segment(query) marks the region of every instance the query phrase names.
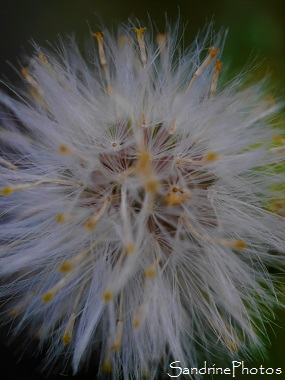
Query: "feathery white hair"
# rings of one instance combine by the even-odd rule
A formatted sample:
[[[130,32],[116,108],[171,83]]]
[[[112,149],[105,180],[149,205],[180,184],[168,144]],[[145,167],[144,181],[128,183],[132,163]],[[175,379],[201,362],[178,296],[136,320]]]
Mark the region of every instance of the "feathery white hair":
[[[211,29],[186,50],[179,49],[177,27],[154,37],[151,29],[123,27],[115,37],[107,32],[94,34],[96,44],[88,62],[81,56],[74,40],[49,52],[37,48],[28,66],[22,69],[27,88],[15,91],[16,97],[1,93],[1,203],[0,258],[1,298],[8,300],[4,312],[13,320],[15,334],[27,327],[32,336],[37,336],[41,346],[47,341],[51,347],[47,354],[49,363],[63,354],[71,360],[74,371],[96,351],[100,353],[100,371],[111,371],[115,379],[121,374],[124,379],[154,378],[159,367],[165,368],[171,358],[187,364],[197,363],[199,352],[209,353],[224,348],[233,357],[238,350],[245,353],[248,344],[259,345],[259,324],[276,300],[273,282],[267,266],[278,266],[285,249],[285,218],[280,211],[285,201],[278,185],[284,183],[284,175],[274,169],[284,161],[284,137],[269,126],[279,106],[266,97],[261,84],[242,88],[240,77],[219,90],[217,85],[222,63],[218,60],[223,37],[213,35]]]

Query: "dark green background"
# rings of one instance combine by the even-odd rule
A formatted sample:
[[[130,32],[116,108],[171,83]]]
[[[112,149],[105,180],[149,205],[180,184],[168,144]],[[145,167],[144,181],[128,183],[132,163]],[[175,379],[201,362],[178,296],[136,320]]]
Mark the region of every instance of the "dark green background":
[[[23,55],[32,51],[29,41],[33,38],[38,44],[45,44],[45,41],[56,42],[58,34],[63,36],[75,32],[78,40],[82,46],[85,39],[89,37],[89,26],[94,31],[98,30],[98,26],[103,21],[106,26],[115,26],[122,21],[126,21],[128,17],[136,17],[143,22],[148,20],[148,13],[160,30],[164,31],[165,12],[174,23],[179,13],[183,23],[187,23],[184,39],[186,45],[192,41],[198,29],[202,28],[208,20],[214,19],[216,31],[222,26],[230,28],[222,59],[228,68],[228,75],[237,73],[252,62],[253,58],[258,57],[254,63],[260,63],[259,68],[252,72],[254,76],[270,75],[275,94],[285,97],[285,0],[197,0],[165,1],[147,0],[143,1],[115,0],[45,0],[12,0],[1,2],[0,25],[0,74],[12,80],[17,80],[17,75],[7,62],[8,61],[16,67],[20,67],[18,61]],[[258,358],[254,363],[247,362],[248,366],[254,367],[261,364],[265,367],[283,367],[283,374],[278,376],[260,375],[238,377],[234,379],[285,379],[285,313],[278,310],[278,319],[274,321],[273,329],[268,328],[268,333],[272,344],[267,359]],[[3,380],[9,379],[18,380],[27,378],[31,380],[44,378],[34,370],[36,360],[25,358],[20,364],[16,365],[16,359],[12,356],[14,348],[6,349],[2,346],[0,354],[1,369],[0,373]],[[76,378],[95,379],[94,374],[79,374]],[[215,380],[231,378],[230,376],[214,376]],[[52,379],[70,379],[67,377],[58,375]],[[2,331],[1,339],[4,345],[5,335]],[[228,366],[231,361],[226,361],[224,367]]]
[[[261,66],[260,70],[271,74],[273,79],[280,90],[284,89],[285,79],[285,0],[174,0],[170,1],[142,0],[133,1],[127,0],[45,0],[14,0],[1,2],[0,24],[1,38],[1,55],[0,66],[1,72],[8,73],[9,69],[5,60],[15,63],[22,53],[32,51],[28,41],[32,39],[41,44],[47,40],[52,42],[56,41],[58,34],[63,35],[75,32],[81,42],[89,36],[88,22],[92,30],[96,30],[102,20],[107,27],[115,25],[131,16],[147,21],[148,13],[160,30],[164,29],[165,12],[171,20],[175,21],[179,12],[183,23],[188,23],[185,35],[185,44],[191,43],[198,29],[204,26],[207,20],[214,19],[217,31],[222,26],[229,28],[229,33],[223,56],[224,60],[230,65],[232,72],[237,72],[257,56]]]

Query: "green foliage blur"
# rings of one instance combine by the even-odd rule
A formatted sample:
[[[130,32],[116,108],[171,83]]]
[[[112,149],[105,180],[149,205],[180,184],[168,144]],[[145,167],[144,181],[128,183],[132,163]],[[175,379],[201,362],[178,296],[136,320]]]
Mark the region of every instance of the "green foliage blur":
[[[285,0],[168,0],[164,1],[152,0],[50,0],[46,1],[38,0],[5,0],[1,2],[0,25],[0,53],[0,75],[10,79],[19,78],[17,73],[7,62],[11,63],[14,67],[19,68],[22,56],[28,54],[33,50],[29,41],[34,40],[39,44],[46,45],[46,41],[53,43],[58,40],[58,35],[65,36],[75,32],[78,42],[83,46],[86,39],[90,37],[90,31],[97,31],[101,23],[109,27],[114,27],[130,17],[139,19],[142,25],[148,21],[148,17],[155,22],[158,29],[164,31],[165,15],[174,23],[179,15],[183,24],[187,24],[184,36],[184,45],[186,46],[193,41],[198,30],[204,27],[208,21],[214,20],[214,26],[217,31],[222,27],[229,28],[229,31],[222,58],[226,65],[228,79],[247,67],[258,66],[251,74],[256,77],[269,76],[272,85],[273,95],[284,99],[285,90]],[[274,368],[283,367],[283,375],[254,375],[255,380],[269,376],[273,379],[285,380],[285,312],[278,309],[276,318],[271,326],[267,327],[268,337],[271,343],[267,356],[260,356],[252,362],[246,361],[248,365],[252,367],[261,365]],[[218,380],[227,377],[218,375],[212,378]],[[247,377],[237,375],[235,379],[243,379]],[[228,366],[231,362],[225,362],[224,367]],[[77,378],[85,378],[82,374]]]

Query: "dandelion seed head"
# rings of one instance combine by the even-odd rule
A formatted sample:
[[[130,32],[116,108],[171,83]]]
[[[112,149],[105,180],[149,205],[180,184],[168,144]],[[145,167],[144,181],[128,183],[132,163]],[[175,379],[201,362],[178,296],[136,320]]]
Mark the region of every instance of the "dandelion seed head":
[[[115,36],[106,31],[92,34],[94,46],[88,61],[83,58],[73,40],[49,51],[37,48],[27,67],[21,68],[26,90],[17,90],[18,98],[1,93],[1,189],[0,274],[3,284],[0,288],[0,298],[9,300],[2,314],[15,319],[16,333],[27,327],[33,336],[50,344],[46,363],[52,363],[64,354],[75,372],[100,349],[100,372],[111,372],[116,379],[121,373],[125,379],[155,378],[159,368],[165,368],[171,357],[186,364],[197,363],[200,353],[209,353],[222,349],[233,357],[239,352],[246,354],[250,345],[262,345],[256,321],[262,321],[277,300],[272,278],[267,268],[281,265],[285,248],[284,194],[277,187],[284,182],[284,174],[273,169],[284,162],[284,132],[272,130],[270,123],[279,108],[278,103],[267,100],[260,84],[242,87],[240,77],[219,88],[223,34],[214,35],[210,31],[183,52],[178,45],[178,27],[168,27],[167,33],[154,36],[151,28],[123,26]]]

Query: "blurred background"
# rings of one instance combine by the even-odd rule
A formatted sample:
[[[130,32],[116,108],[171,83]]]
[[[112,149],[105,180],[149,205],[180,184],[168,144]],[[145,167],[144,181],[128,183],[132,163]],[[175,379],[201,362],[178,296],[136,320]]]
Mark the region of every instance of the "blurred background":
[[[116,27],[118,23],[127,21],[128,17],[137,18],[141,21],[141,26],[148,21],[148,14],[155,23],[159,30],[164,31],[165,19],[165,13],[170,21],[175,22],[179,14],[183,24],[187,24],[184,40],[186,46],[193,41],[198,30],[204,27],[207,22],[213,19],[215,29],[219,30],[222,26],[230,29],[222,58],[228,70],[227,76],[231,77],[249,65],[254,58],[259,67],[252,74],[257,77],[268,75],[275,95],[285,98],[285,0],[185,0],[140,0],[135,1],[125,0],[50,0],[46,1],[36,0],[20,0],[6,1],[2,0],[0,18],[0,72],[1,78],[7,78],[12,81],[18,80],[18,76],[10,64],[19,69],[22,56],[32,52],[30,41],[35,40],[38,44],[46,46],[46,40],[52,43],[57,41],[58,35],[65,36],[74,32],[81,47],[90,35],[90,30],[97,31],[102,21],[108,27]],[[44,378],[36,368],[39,363],[39,359],[25,357],[19,364],[14,354],[15,346],[5,347],[6,331],[2,330],[0,337],[1,379],[8,379],[19,380],[25,378],[31,380]],[[277,309],[277,317],[268,332],[271,343],[267,357],[260,357],[252,362],[247,360],[247,364],[252,367],[261,365],[274,368],[283,367],[283,375],[271,375],[270,378],[285,380],[285,312]],[[96,379],[92,368],[87,373],[83,373],[74,377],[59,375],[47,377],[51,379]],[[265,378],[261,375],[255,375],[254,379]],[[230,365],[229,361],[224,363],[224,367]],[[214,378],[218,380],[219,374]]]
[[[261,65],[259,70],[270,73],[280,91],[284,90],[285,78],[285,0],[279,0],[168,0],[139,0],[135,1],[127,0],[50,0],[46,1],[34,0],[17,0],[9,1],[1,0],[0,24],[1,36],[0,43],[1,49],[0,72],[12,75],[6,61],[16,64],[23,53],[28,53],[32,50],[29,42],[32,38],[39,44],[45,44],[46,41],[55,42],[59,35],[64,36],[75,32],[80,43],[89,37],[89,23],[91,30],[97,31],[101,21],[108,27],[115,26],[131,17],[137,17],[142,23],[147,21],[148,13],[160,31],[164,31],[165,13],[171,21],[175,21],[180,13],[182,22],[187,25],[185,36],[185,44],[189,44],[195,36],[198,30],[213,18],[216,31],[223,26],[230,29],[222,59],[230,65],[232,75],[239,71],[256,56]]]

